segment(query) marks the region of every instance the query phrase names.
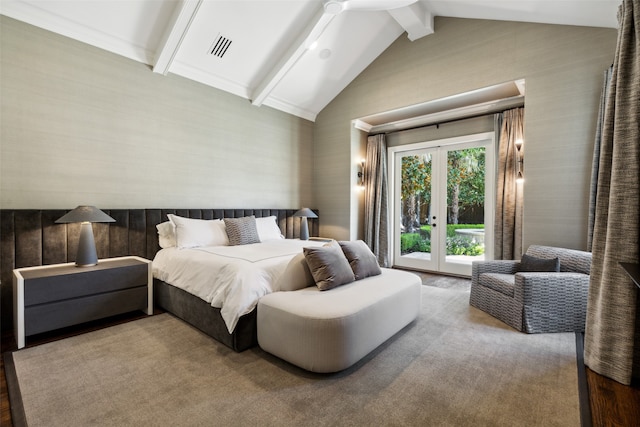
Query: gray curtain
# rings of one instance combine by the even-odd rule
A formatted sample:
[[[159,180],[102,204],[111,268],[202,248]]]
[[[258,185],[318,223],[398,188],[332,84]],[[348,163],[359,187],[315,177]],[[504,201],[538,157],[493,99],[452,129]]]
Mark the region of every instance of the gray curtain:
[[[619,262],[639,262],[640,248],[640,106],[640,8],[640,0],[624,0],[620,7],[618,16],[619,22],[617,47],[615,53],[611,81],[605,109],[600,150],[592,249],[592,262],[585,334],[585,362],[593,371],[627,385],[635,378],[639,378],[640,368],[638,290],[619,266]]]
[[[364,240],[376,256],[380,265],[384,267],[389,267],[389,219],[387,173],[387,147],[385,135],[381,134],[368,137],[366,153],[364,182],[365,186],[364,213]]]
[[[515,108],[496,115],[494,122],[500,130],[497,146],[497,180],[494,245],[494,259],[501,260],[509,260],[520,259],[522,252],[523,195],[522,188],[523,184],[516,181],[518,169],[518,151],[515,144],[518,139],[524,140],[524,108]],[[520,150],[521,159],[524,159],[524,143]]]
[[[597,185],[599,170],[600,151],[604,119],[604,114],[610,86],[613,66],[610,66],[604,73],[603,88],[601,94],[598,117],[595,140],[594,144],[591,181],[589,211],[588,227],[587,250],[592,252],[593,233],[595,218],[595,211],[597,191]]]

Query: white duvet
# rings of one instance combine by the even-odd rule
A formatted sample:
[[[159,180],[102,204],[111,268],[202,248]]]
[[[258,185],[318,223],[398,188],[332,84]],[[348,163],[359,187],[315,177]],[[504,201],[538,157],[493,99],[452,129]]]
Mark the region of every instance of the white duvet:
[[[221,309],[221,314],[230,333],[234,330],[240,316],[250,312],[254,309],[260,297],[279,290],[274,288],[289,262],[294,256],[302,252],[302,247],[323,246],[322,242],[281,239],[260,243],[236,246],[226,246],[204,247],[189,249],[166,248],[159,251],[152,262],[154,277],[199,297],[214,307]]]

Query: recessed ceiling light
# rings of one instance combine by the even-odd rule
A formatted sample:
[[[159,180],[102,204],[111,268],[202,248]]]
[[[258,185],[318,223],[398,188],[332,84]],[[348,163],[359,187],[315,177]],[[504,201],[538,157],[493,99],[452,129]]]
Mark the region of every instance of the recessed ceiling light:
[[[328,59],[331,55],[332,53],[330,49],[324,49],[319,52],[319,57],[322,59]]]

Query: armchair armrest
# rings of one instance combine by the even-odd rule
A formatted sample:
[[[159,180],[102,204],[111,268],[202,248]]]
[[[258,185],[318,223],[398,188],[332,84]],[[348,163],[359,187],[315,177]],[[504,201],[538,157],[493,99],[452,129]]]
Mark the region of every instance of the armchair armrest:
[[[583,331],[585,327],[586,311],[589,286],[589,274],[561,272],[559,273],[519,273],[515,274],[514,293],[514,299],[522,305],[523,311],[523,331],[529,333]]]
[[[576,303],[587,299],[590,276],[586,274],[562,272],[556,273],[525,272],[515,273],[514,299],[524,305],[531,305],[538,301],[553,299],[557,306]]]
[[[490,260],[486,261],[476,261],[472,262],[472,283],[478,283],[479,275],[483,273],[492,273],[515,274],[520,263],[519,261],[511,260]]]

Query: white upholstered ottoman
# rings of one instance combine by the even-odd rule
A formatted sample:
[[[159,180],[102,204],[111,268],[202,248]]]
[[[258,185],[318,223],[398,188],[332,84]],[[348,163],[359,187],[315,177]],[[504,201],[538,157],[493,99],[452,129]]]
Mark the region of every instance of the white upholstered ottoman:
[[[259,346],[266,351],[306,370],[321,373],[336,372],[347,368],[358,361],[415,319],[419,315],[421,292],[421,279],[416,275],[408,272],[383,268],[381,275],[369,277],[326,291],[321,291],[315,286],[288,292],[274,292],[259,299],[257,314],[257,336]]]

